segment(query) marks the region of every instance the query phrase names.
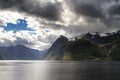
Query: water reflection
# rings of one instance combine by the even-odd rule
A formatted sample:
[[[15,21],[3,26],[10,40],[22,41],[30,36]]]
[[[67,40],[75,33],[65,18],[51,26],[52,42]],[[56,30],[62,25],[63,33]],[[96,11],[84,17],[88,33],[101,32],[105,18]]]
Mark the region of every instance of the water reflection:
[[[0,61],[0,80],[120,80],[120,76],[119,78],[120,72],[120,63],[118,62],[110,62],[112,63],[104,62],[105,63],[99,62],[67,62],[49,61]]]

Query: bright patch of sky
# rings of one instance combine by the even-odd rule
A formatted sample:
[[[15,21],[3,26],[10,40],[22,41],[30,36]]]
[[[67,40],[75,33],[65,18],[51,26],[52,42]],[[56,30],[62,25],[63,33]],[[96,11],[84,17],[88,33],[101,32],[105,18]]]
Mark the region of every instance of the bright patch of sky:
[[[5,25],[7,26],[0,26],[2,29],[3,27],[5,31],[11,31],[11,30],[15,32],[16,33],[18,31],[25,30],[30,31],[35,31],[33,29],[29,28],[28,27],[27,21],[24,19],[19,19],[15,22],[17,23],[13,23],[9,22]],[[33,32],[31,32],[31,33],[32,33]]]

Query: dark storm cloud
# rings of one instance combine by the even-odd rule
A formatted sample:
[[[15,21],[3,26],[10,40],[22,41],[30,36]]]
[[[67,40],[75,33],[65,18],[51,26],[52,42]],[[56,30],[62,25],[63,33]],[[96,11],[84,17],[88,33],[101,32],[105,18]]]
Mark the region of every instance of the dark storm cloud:
[[[41,4],[37,4],[35,1],[35,3],[31,3],[23,6],[19,8],[21,9],[19,10],[26,12],[30,14],[33,14],[37,16],[42,16],[40,17],[45,18],[51,20],[58,20],[60,15],[60,7],[58,3],[58,5],[53,3],[46,3],[45,5]]]
[[[70,5],[70,7],[73,11],[74,12],[79,15],[81,15],[94,18],[101,18],[105,15],[103,13],[100,5],[96,5],[96,3],[89,2],[88,0],[75,0],[73,1],[71,0]],[[96,2],[95,0],[94,2]],[[93,1],[94,0],[92,0],[92,1]]]
[[[0,8],[3,9],[8,9],[14,7],[18,8],[19,7],[23,5],[24,4],[24,0],[0,0]]]
[[[50,0],[47,0],[49,1],[45,3],[41,3],[37,1],[27,0],[0,0],[0,8],[3,9],[12,9],[12,10],[16,8],[17,9],[20,11],[25,12],[29,14],[30,14],[40,17],[45,18],[49,20],[58,20],[60,15],[60,9],[61,11],[60,6],[60,4],[56,2],[57,3],[51,3]]]
[[[103,16],[103,14],[101,10],[96,7],[92,4],[88,4],[84,3],[86,4],[82,4],[75,6],[75,12],[78,14],[90,17],[95,18],[102,18]]]
[[[111,6],[109,10],[110,15],[120,15],[120,4],[116,4],[116,5]]]
[[[68,3],[66,4],[69,8],[69,10],[75,14],[76,14],[77,18],[75,20],[71,20],[71,24],[70,24],[68,29],[68,27],[64,30],[67,32],[73,34],[71,35],[76,35],[78,32],[78,35],[83,32],[110,32],[114,30],[120,30],[120,17],[116,16],[112,16],[116,14],[118,14],[116,15],[120,14],[120,4],[119,6],[120,0],[67,0],[64,2]],[[80,17],[81,19],[82,17],[84,21],[79,22]],[[76,23],[74,26],[74,22],[76,22]]]

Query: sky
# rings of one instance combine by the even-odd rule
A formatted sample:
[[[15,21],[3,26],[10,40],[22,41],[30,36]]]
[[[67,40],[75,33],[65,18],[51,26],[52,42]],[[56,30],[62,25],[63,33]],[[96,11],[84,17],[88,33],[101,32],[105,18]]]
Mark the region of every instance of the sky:
[[[119,30],[120,30],[120,0],[0,0],[0,46],[5,47],[7,47],[20,44],[31,48],[41,50],[48,49],[53,43],[60,35],[63,35],[69,38],[72,38],[76,36],[84,34],[88,32],[97,32],[104,33],[113,32]]]

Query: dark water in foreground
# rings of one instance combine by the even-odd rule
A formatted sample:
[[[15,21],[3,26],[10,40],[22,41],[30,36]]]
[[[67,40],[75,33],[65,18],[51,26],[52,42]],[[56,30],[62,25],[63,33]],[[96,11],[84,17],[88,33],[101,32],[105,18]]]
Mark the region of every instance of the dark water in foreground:
[[[0,61],[0,80],[120,80],[120,62],[73,62],[67,62],[49,61]]]

